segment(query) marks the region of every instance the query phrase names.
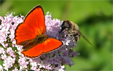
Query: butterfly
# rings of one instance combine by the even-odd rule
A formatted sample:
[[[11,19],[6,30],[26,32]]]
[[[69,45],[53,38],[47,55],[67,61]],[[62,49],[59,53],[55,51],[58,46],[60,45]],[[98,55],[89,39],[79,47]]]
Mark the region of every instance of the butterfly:
[[[23,56],[34,58],[32,57],[37,57],[44,53],[46,53],[54,50],[58,48],[62,45],[62,42],[61,41],[54,38],[47,38],[49,37],[45,34],[46,30],[45,21],[44,12],[41,6],[39,5],[35,7],[27,14],[27,15],[24,20],[25,21],[21,23],[16,27],[15,34],[16,44],[18,45],[22,45],[23,47],[23,51],[21,53],[25,55]]]

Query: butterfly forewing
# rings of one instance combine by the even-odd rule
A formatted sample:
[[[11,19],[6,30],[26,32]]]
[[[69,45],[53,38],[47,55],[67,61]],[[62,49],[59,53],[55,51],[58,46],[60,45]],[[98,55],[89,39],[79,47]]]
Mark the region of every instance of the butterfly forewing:
[[[45,20],[43,10],[41,6],[39,6],[41,5],[37,6],[34,8],[32,8],[34,9],[30,11],[26,17],[24,21],[24,22],[19,25],[18,26],[16,29],[15,34],[15,38],[17,42],[17,44],[18,44],[25,41],[33,39],[38,35],[44,34],[46,30],[45,24]]]
[[[30,40],[36,37],[36,35],[32,30],[32,29],[26,26],[25,23],[21,23],[17,28],[15,32],[15,35],[16,43],[19,44],[23,42],[25,45],[25,43],[28,43],[26,42],[24,43],[24,41],[26,41]],[[32,33],[32,34],[31,35],[31,33]]]
[[[43,10],[41,6],[37,6],[29,12],[25,19],[25,21],[26,25],[32,29],[37,35],[44,34],[45,34],[46,29],[45,26],[45,21],[44,14]]]

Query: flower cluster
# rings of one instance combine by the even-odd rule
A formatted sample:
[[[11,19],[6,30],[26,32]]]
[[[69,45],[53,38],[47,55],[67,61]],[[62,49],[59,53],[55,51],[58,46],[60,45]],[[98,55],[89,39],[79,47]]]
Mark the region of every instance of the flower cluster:
[[[51,13],[50,15],[48,11],[47,14],[45,17],[46,33],[49,37],[52,37],[57,39],[61,41],[62,41],[63,45],[56,50],[49,53],[43,54],[39,57],[37,58],[28,58],[24,56],[21,52],[22,50],[22,46],[16,45],[16,42],[14,38],[15,36],[15,30],[18,24],[22,22],[23,22],[24,18],[24,16],[20,15],[20,17],[18,16],[13,16],[13,13],[9,14],[5,14],[7,15],[4,17],[0,16],[0,71],[8,70],[15,71],[30,70],[39,71],[44,70],[55,71],[59,70],[60,71],[65,71],[65,66],[63,65],[69,64],[67,65],[72,66],[73,64],[73,62],[71,58],[76,57],[78,53],[73,51],[73,47],[76,47],[76,44],[74,43],[72,38],[68,36],[64,36],[67,34],[65,33],[58,34],[61,29],[61,27],[60,27],[62,23],[63,22],[57,19],[52,19]]]

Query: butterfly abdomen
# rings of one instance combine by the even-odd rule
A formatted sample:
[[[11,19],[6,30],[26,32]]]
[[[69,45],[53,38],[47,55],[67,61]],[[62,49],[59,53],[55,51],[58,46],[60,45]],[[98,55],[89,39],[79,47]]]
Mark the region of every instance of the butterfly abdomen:
[[[23,50],[25,51],[32,48],[33,47],[39,43],[35,42],[35,39],[33,39],[29,41],[24,45],[23,46]]]
[[[47,39],[47,35],[37,35],[39,36],[35,36],[37,37],[31,40],[23,46],[24,51],[25,51],[29,49],[30,49],[38,44],[40,44],[46,40]]]

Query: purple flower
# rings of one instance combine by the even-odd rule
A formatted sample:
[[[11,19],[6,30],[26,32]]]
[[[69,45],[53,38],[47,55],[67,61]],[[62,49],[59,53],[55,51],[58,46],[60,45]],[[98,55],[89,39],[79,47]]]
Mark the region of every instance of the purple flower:
[[[59,32],[61,29],[61,27],[60,27],[63,21],[61,21],[57,19],[52,19],[52,15],[47,12],[47,15],[45,15],[46,34],[49,37],[55,38],[59,40],[63,43],[63,45],[54,51],[44,54],[41,55],[41,56],[37,58],[33,58],[33,59],[25,57],[21,52],[22,50],[22,46],[16,45],[16,40],[15,42],[14,36],[15,30],[19,23],[23,22],[24,15],[23,17],[22,15],[19,17],[17,16],[13,16],[13,13],[9,14],[5,14],[7,15],[3,17],[1,15],[0,18],[1,22],[0,29],[0,58],[3,62],[3,65],[0,65],[0,70],[4,70],[2,69],[9,70],[11,67],[12,71],[18,71],[30,69],[30,70],[39,71],[48,70],[59,71],[57,70],[61,71],[65,71],[65,66],[63,65],[69,64],[67,65],[72,66],[74,64],[71,58],[72,58],[77,56],[77,52],[74,52],[73,49],[76,45],[73,41],[73,38],[69,36],[65,36],[68,34],[64,32],[65,33],[59,34]]]

